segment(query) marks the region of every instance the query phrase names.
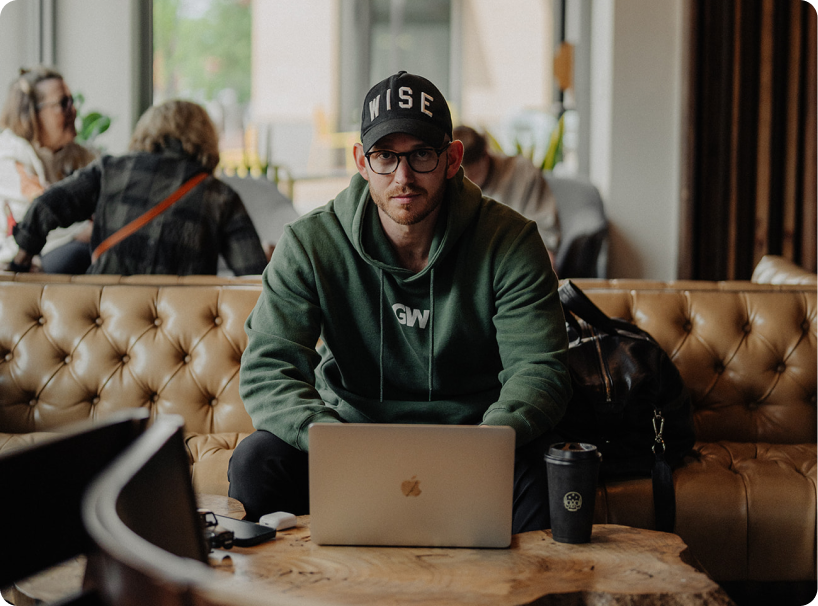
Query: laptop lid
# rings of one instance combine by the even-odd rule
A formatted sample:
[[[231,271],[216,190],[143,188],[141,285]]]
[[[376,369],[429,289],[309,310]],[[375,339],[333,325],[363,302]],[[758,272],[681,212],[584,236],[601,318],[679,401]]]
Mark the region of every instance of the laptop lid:
[[[351,545],[469,547],[509,547],[511,540],[515,432],[509,427],[397,424],[327,424],[311,424],[309,431],[310,528],[312,541],[318,544]]]

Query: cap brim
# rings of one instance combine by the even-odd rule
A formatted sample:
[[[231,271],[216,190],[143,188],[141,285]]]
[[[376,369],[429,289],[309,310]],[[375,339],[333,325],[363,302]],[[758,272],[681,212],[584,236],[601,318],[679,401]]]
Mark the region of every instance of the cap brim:
[[[427,144],[435,148],[439,148],[443,145],[446,133],[441,129],[427,122],[404,118],[393,118],[374,126],[362,136],[362,145],[366,153],[382,138],[393,133],[403,133],[417,137]]]

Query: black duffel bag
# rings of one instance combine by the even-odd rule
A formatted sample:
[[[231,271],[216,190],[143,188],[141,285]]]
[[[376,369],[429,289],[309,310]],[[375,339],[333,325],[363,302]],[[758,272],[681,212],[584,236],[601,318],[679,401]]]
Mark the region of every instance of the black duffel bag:
[[[675,521],[675,494],[671,472],[692,449],[695,441],[691,399],[678,370],[667,354],[647,332],[622,319],[608,317],[572,281],[566,281],[558,288],[565,315],[569,341],[568,363],[573,387],[573,396],[556,431],[567,440],[595,444],[602,455],[601,476],[605,478],[652,476],[657,530],[672,532]]]

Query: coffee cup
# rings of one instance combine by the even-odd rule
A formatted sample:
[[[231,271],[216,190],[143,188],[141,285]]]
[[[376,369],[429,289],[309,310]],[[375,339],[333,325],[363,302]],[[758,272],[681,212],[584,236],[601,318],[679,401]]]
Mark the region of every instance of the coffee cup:
[[[545,459],[547,467],[548,491],[552,535],[554,540],[563,543],[588,543],[591,536],[598,476],[601,456],[594,444],[575,442],[559,442],[551,445]]]

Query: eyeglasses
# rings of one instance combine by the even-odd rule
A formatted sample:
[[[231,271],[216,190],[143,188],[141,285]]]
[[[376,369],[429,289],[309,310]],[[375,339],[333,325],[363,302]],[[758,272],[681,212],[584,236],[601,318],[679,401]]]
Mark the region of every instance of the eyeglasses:
[[[429,148],[422,148],[404,152],[398,152],[387,150],[376,150],[367,152],[365,156],[372,171],[380,175],[386,175],[394,173],[398,168],[401,158],[405,157],[410,168],[416,173],[428,173],[433,171],[437,168],[441,154],[446,150],[450,143],[447,143],[439,149]]]
[[[72,109],[74,105],[74,100],[73,96],[67,95],[56,101],[42,102],[37,105],[37,111],[45,107],[55,106],[59,106],[62,112],[66,113]]]

